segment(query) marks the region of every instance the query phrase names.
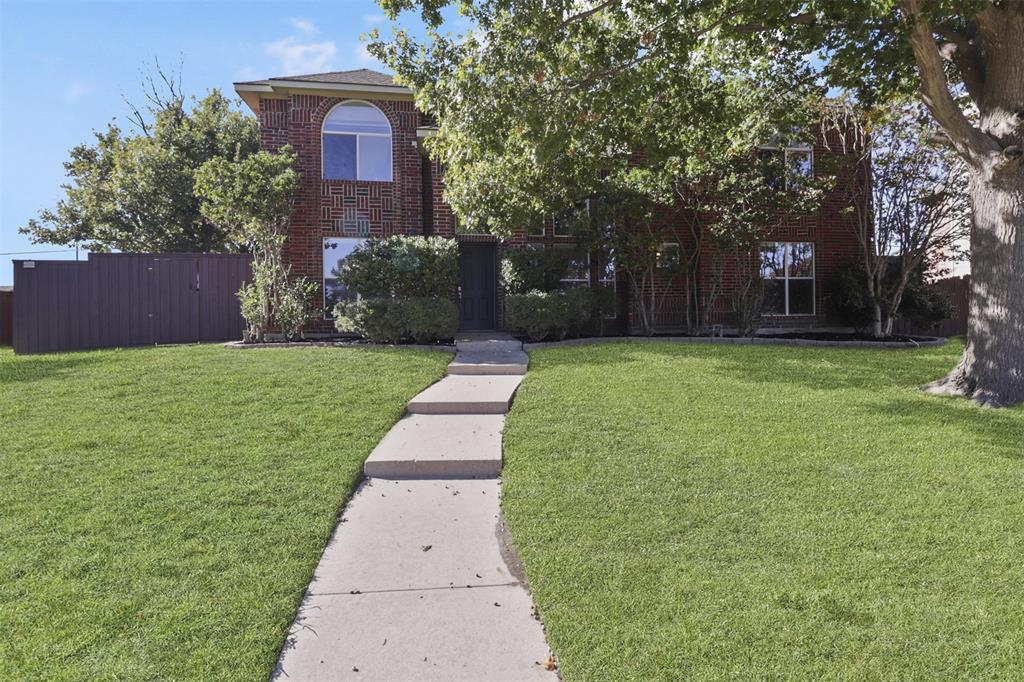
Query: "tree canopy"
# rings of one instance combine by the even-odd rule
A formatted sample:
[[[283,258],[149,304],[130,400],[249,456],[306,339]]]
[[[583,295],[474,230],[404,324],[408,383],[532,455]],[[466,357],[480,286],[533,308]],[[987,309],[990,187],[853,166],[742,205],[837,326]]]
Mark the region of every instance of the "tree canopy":
[[[244,114],[216,89],[189,103],[173,86],[168,97],[155,92],[145,112],[133,107],[132,117],[139,129],[128,133],[112,122],[104,131],[95,131],[95,142],[74,147],[64,165],[68,182],[62,186],[66,195],[51,209],[45,209],[20,230],[37,243],[68,245],[79,242],[91,251],[196,252],[235,251],[242,246],[232,235],[202,214],[194,189],[196,171],[208,160],[244,158],[259,150],[258,124],[254,117]]]
[[[972,289],[968,342],[960,366],[932,389],[971,397],[986,405],[1005,405],[1024,400],[1024,245],[1024,0],[680,0],[668,3],[649,0],[557,0],[541,3],[518,0],[378,0],[392,19],[405,10],[418,10],[431,29],[422,45],[401,29],[386,43],[375,33],[369,50],[394,68],[400,79],[414,89],[419,105],[438,119],[439,129],[431,151],[447,165],[446,194],[456,212],[469,224],[496,232],[591,193],[595,185],[657,199],[707,174],[757,143],[806,131],[814,112],[807,102],[833,87],[847,90],[865,109],[919,96],[937,125],[932,140],[953,147],[968,167],[972,212]],[[443,8],[454,6],[474,26],[464,37],[441,33]]]

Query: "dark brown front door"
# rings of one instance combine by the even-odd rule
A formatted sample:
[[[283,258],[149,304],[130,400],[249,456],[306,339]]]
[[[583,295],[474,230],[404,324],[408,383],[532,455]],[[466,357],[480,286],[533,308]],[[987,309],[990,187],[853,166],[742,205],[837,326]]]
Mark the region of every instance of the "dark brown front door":
[[[459,300],[460,320],[460,331],[490,331],[496,329],[497,269],[496,244],[490,243],[486,244],[460,243],[459,264],[459,276],[460,296]]]

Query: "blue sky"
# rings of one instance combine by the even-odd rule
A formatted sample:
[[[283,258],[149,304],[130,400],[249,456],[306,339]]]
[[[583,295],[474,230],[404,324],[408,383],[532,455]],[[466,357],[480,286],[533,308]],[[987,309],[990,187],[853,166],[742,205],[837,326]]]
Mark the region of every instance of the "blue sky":
[[[183,58],[183,86],[186,94],[201,94],[213,87],[233,94],[232,82],[293,74],[367,67],[381,69],[360,44],[359,35],[376,26],[387,32],[389,25],[373,1],[291,2],[55,2],[0,0],[0,255],[0,286],[12,283],[11,259],[33,257],[6,253],[26,251],[47,251],[59,247],[31,244],[17,229],[42,208],[53,206],[62,195],[60,185],[64,180],[62,164],[72,146],[91,139],[91,130],[103,128],[114,117],[127,129],[125,97],[143,103],[140,81],[147,64],[156,59],[170,67]],[[40,253],[38,258],[74,258],[74,249],[61,253]],[[414,17],[402,18],[403,27],[412,28],[418,24]]]

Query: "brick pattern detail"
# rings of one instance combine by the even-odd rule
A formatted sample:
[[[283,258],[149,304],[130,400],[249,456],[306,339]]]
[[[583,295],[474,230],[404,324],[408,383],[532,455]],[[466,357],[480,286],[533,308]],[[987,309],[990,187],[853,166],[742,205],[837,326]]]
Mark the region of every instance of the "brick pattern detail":
[[[324,237],[387,236],[398,234],[421,234],[423,230],[422,158],[417,143],[416,130],[420,117],[412,101],[365,99],[384,113],[392,128],[392,182],[323,180],[321,168],[321,132],[323,121],[332,108],[349,98],[291,94],[287,99],[261,99],[261,146],[271,151],[289,143],[298,155],[298,169],[302,175],[296,196],[285,249],[285,258],[294,276],[305,276],[315,281],[322,279],[323,241]],[[321,321],[309,330],[317,332],[334,330],[330,322]]]

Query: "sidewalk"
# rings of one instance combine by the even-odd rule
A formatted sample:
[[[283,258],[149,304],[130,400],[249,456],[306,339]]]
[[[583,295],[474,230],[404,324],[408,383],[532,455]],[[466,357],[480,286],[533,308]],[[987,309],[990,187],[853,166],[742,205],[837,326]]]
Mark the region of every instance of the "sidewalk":
[[[548,670],[549,651],[530,597],[506,545],[500,512],[501,431],[507,409],[529,361],[518,342],[509,340],[477,340],[459,343],[457,356],[449,368],[450,375],[411,400],[410,411],[381,442],[364,465],[368,477],[351,498],[317,568],[281,654],[273,680],[558,680],[555,672]]]

